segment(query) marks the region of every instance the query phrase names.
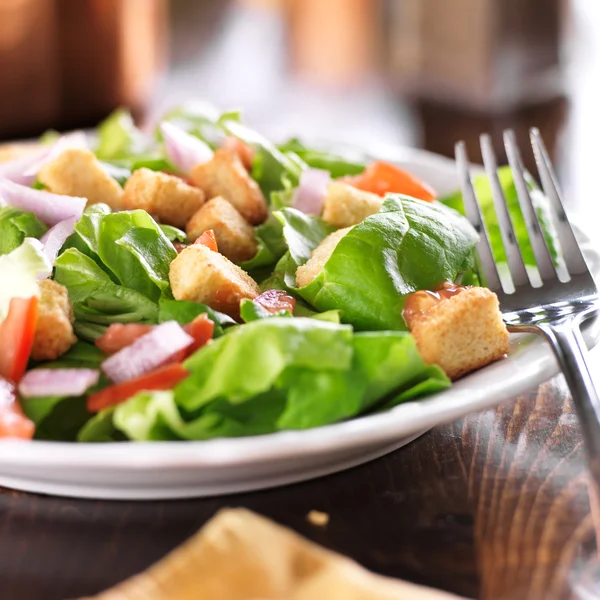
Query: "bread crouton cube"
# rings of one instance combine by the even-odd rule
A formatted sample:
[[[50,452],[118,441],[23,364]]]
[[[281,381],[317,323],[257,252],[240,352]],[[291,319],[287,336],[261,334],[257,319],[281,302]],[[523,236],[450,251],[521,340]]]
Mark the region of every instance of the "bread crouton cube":
[[[107,173],[91,151],[84,149],[75,148],[65,150],[54,160],[43,167],[38,174],[38,178],[51,192],[65,195],[82,197],[87,198],[88,204],[105,203],[114,210],[120,209],[123,190],[117,181]]]
[[[267,216],[267,206],[266,201],[258,185],[249,175],[238,156],[225,150],[217,150],[210,161],[193,167],[190,174],[190,179],[192,183],[204,191],[207,197],[221,196],[230,202],[242,215],[248,222],[255,225],[263,222]]]
[[[221,197],[215,197],[204,204],[192,217],[186,227],[186,232],[190,241],[196,240],[205,231],[212,229],[215,235],[219,252],[234,262],[240,262],[253,258],[257,251],[257,244],[254,234],[254,229],[231,203]]]
[[[123,208],[128,210],[137,209],[142,209],[151,214],[161,222],[178,227],[185,227],[190,218],[197,212],[204,203],[205,199],[204,193],[196,187],[186,184],[180,177],[144,168],[135,171],[128,180],[125,185],[122,201]]]
[[[45,280],[40,282],[40,295],[38,307],[38,315],[31,357],[35,360],[54,360],[66,352],[77,341],[73,331],[72,324],[74,320],[73,309],[68,297],[67,288],[52,280]]]
[[[339,182],[333,182],[328,187],[324,200],[322,217],[328,223],[336,227],[342,228],[358,224],[367,217],[378,212],[382,205],[383,198],[375,194],[358,189],[348,184]]]
[[[254,299],[260,292],[258,285],[247,273],[218,252],[213,251],[201,244],[194,244],[186,248],[171,262],[169,277],[174,297],[178,300],[192,301],[208,305],[212,308],[236,318],[239,316],[239,307],[241,299],[245,298]]]
[[[296,272],[296,283],[298,287],[303,287],[313,281],[318,275],[332,254],[340,240],[353,228],[348,227],[336,231],[327,236],[311,254],[311,258],[303,265],[299,266]]]
[[[502,318],[497,297],[494,293],[485,288],[469,287],[454,295],[436,302],[421,314],[416,314],[407,322],[424,362],[439,365],[449,378],[454,379],[503,357],[508,352],[509,335]]]

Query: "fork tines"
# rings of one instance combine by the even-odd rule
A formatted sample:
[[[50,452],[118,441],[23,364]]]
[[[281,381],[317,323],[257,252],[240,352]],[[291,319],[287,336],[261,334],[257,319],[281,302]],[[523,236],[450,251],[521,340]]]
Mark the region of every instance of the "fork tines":
[[[456,144],[455,152],[466,215],[481,235],[477,249],[485,285],[497,293],[511,294],[517,289],[544,286],[550,282],[569,281],[575,276],[583,276],[591,282],[591,276],[564,209],[555,173],[540,134],[535,127],[530,132],[531,142],[543,190],[554,216],[554,224],[564,259],[564,265],[553,257],[545,235],[539,212],[540,203],[545,201],[526,170],[513,130],[504,131],[504,145],[516,188],[519,204],[541,281],[536,281],[535,273],[526,269],[521,250],[515,232],[514,222],[497,174],[498,165],[490,136],[486,134],[481,135],[480,142],[485,170],[490,187],[496,216],[506,257],[506,263],[512,284],[502,277],[497,264],[499,257],[494,257],[488,229],[470,174],[469,163],[465,143],[461,141]]]

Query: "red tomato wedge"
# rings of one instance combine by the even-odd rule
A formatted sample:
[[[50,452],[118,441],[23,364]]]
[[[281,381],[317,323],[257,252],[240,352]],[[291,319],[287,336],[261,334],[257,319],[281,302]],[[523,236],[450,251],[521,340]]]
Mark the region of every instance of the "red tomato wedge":
[[[190,355],[201,347],[205,345],[212,339],[214,331],[214,322],[210,319],[206,313],[202,313],[190,323],[184,326],[185,331],[194,338],[194,342],[191,347],[187,349],[187,355]]]
[[[272,313],[276,313],[287,310],[291,313],[295,309],[296,300],[284,291],[280,290],[269,290],[256,297],[253,301]]]
[[[213,230],[211,229],[202,233],[196,240],[193,244],[198,244],[203,245],[215,252],[218,252],[218,248],[216,238]]]
[[[30,298],[11,298],[8,315],[0,326],[0,376],[14,382],[18,383],[25,372],[29,359],[34,339],[38,313],[38,298],[34,296]]]
[[[9,438],[32,439],[35,429],[34,423],[24,415],[22,410],[18,402],[15,387],[11,382],[3,378],[0,378],[0,438]]]
[[[170,390],[190,374],[181,364],[171,364],[129,381],[107,387],[100,391],[90,395],[87,400],[87,407],[90,412],[96,412],[121,403],[127,400],[140,391],[149,390]]]
[[[103,335],[95,341],[96,346],[104,352],[108,354],[113,354],[130,345],[143,335],[150,332],[154,327],[153,325],[135,324],[127,324],[113,323],[107,329]]]
[[[436,199],[436,192],[427,184],[406,171],[394,165],[381,161],[376,161],[367,167],[362,174],[354,176],[348,176],[341,180],[359,189],[377,194],[382,196],[388,193],[401,193],[422,200],[430,202]]]

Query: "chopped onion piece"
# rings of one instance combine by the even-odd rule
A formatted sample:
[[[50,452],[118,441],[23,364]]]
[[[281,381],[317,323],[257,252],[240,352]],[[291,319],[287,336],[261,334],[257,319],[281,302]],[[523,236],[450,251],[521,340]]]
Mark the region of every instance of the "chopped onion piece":
[[[169,122],[163,122],[160,126],[164,141],[166,153],[170,161],[180,170],[185,174],[189,174],[190,171],[195,165],[205,163],[211,160],[213,156],[213,151],[205,142]]]
[[[293,203],[293,207],[307,214],[320,214],[322,210],[324,200],[327,188],[331,181],[330,175],[328,171],[320,169],[308,168],[302,172],[299,185],[294,192]]]
[[[91,387],[97,384],[99,379],[99,370],[82,368],[62,369],[45,369],[41,368],[27,372],[21,380],[18,387],[20,395],[26,398],[48,396],[81,396]]]
[[[43,251],[49,262],[53,266],[60,250],[66,241],[74,231],[75,224],[77,223],[77,219],[73,218],[69,218],[60,222],[47,231],[45,235],[40,240],[44,247]]]
[[[87,200],[83,198],[54,194],[46,191],[33,189],[4,179],[0,179],[0,198],[7,204],[35,214],[42,221],[51,227],[67,219],[79,220],[84,212]]]
[[[38,169],[37,166],[47,159],[52,151],[52,147],[48,146],[6,162],[0,164],[0,179],[5,179],[21,185],[31,186],[34,183]]]
[[[101,366],[102,371],[116,384],[136,378],[159,367],[176,354],[194,343],[194,338],[187,334],[181,326],[175,321],[169,321],[157,326],[153,330],[137,339],[134,343],[124,348],[103,362]]]

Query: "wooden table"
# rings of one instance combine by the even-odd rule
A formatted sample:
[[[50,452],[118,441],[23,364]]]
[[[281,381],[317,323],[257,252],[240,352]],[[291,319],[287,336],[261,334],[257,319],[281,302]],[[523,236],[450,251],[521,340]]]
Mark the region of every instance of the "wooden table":
[[[376,572],[446,589],[465,596],[490,600],[544,600],[599,597],[598,587],[592,595],[574,594],[574,585],[588,589],[600,581],[593,524],[587,490],[587,475],[578,424],[561,376],[497,408],[436,429],[391,455],[343,473],[279,489],[210,499],[156,502],[100,502],[46,497],[3,490],[0,494],[0,597],[4,600],[59,600],[96,593],[149,566],[200,528],[221,507],[244,506],[295,529],[316,542],[350,556]],[[321,529],[308,523],[305,516],[312,508],[331,513],[330,525]]]

